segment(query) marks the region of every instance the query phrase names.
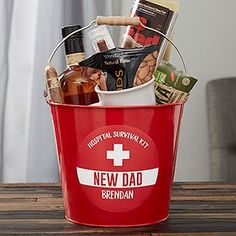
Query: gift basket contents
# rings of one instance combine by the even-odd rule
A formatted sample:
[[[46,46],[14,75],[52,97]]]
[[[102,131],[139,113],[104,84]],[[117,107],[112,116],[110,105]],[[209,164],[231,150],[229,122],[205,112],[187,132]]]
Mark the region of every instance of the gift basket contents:
[[[46,78],[50,95],[53,102],[78,105],[90,105],[99,101],[98,95],[95,91],[96,84],[101,91],[116,91],[130,88],[142,85],[153,79],[153,75],[158,73],[159,65],[163,69],[162,61],[165,66],[169,59],[171,46],[175,47],[180,55],[185,69],[185,65],[181,54],[171,40],[174,31],[179,9],[178,1],[166,1],[168,6],[159,5],[151,1],[135,1],[131,13],[131,17],[99,17],[87,27],[81,28],[81,25],[67,26],[62,29],[62,33],[66,56],[66,60],[68,68],[58,77],[47,71],[55,70],[49,58],[49,64],[45,67],[46,73]],[[194,85],[197,81],[190,76],[186,76],[182,71],[176,73],[177,69],[169,64],[169,68],[173,68],[171,79],[173,83],[162,82],[162,86],[160,86],[160,79],[155,78],[154,84],[153,94],[156,94],[156,105],[165,103],[186,101],[190,91],[183,92],[185,86],[189,88],[189,84]],[[128,25],[121,46],[116,48],[107,29],[106,25]],[[85,59],[85,54],[83,38],[83,33],[84,29],[88,31],[89,39],[96,53],[90,57]],[[177,83],[181,84],[182,91],[178,89],[181,87],[172,87]],[[168,97],[164,99],[161,97],[164,92]],[[183,79],[179,81],[178,77],[180,74]],[[154,105],[152,104],[139,104],[142,105]],[[167,94],[163,86],[168,90]],[[164,89],[162,92],[158,92],[162,88]],[[124,106],[127,104],[118,104]]]
[[[54,127],[65,211],[65,217],[70,221],[81,224],[107,227],[116,226],[120,227],[146,225],[162,222],[168,218],[169,205],[177,152],[180,124],[184,106],[197,80],[191,76],[187,74],[185,62],[181,53],[173,41],[176,22],[179,12],[179,0],[134,0],[129,17],[117,16],[105,17],[99,16],[86,26],[76,25],[62,27],[62,39],[52,52],[45,68],[46,89],[45,96],[51,109]],[[62,73],[58,73],[52,62],[54,55],[63,43],[65,50],[67,67]],[[115,45],[108,30],[108,26],[126,26],[121,45]],[[182,69],[177,68],[169,62],[172,49],[177,52],[183,65]],[[94,51],[93,55],[85,58],[84,37],[85,30],[88,35],[89,42]]]

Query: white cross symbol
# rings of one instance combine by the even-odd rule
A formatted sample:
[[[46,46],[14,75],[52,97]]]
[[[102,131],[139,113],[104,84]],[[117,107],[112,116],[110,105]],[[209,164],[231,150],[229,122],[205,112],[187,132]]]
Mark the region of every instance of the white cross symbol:
[[[113,165],[116,166],[123,166],[123,160],[127,160],[130,159],[130,151],[123,151],[123,144],[114,144],[114,151],[112,151],[108,150],[106,154],[106,158],[109,159],[113,160]]]

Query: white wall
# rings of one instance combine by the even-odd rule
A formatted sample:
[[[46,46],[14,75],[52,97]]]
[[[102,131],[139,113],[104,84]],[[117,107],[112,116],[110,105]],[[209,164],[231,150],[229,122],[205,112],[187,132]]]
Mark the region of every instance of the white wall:
[[[180,141],[177,162],[175,181],[202,181],[209,180],[208,134],[207,131],[206,100],[205,93],[206,84],[209,80],[223,77],[236,76],[236,62],[235,58],[236,50],[236,11],[236,0],[229,0],[225,1],[221,0],[180,0],[181,4],[181,10],[178,22],[176,28],[176,36],[175,43],[183,54],[186,61],[188,73],[200,80],[193,90],[190,98],[185,107],[184,116],[182,122]],[[124,16],[128,14],[132,2],[125,0],[123,7]],[[175,52],[173,52],[171,63],[180,67],[182,66]]]

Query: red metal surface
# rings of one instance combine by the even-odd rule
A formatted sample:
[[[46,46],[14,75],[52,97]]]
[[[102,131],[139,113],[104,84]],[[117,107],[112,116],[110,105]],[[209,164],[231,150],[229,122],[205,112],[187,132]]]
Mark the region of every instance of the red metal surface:
[[[97,107],[66,105],[55,104],[49,102],[53,118],[58,154],[66,218],[75,223],[98,226],[135,226],[152,224],[160,222],[168,218],[169,204],[175,165],[180,123],[182,115],[184,104],[178,104],[142,107]]]

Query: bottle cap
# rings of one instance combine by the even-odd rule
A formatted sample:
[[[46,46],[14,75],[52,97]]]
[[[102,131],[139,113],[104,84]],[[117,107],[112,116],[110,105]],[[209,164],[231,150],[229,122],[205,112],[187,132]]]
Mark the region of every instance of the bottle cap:
[[[81,25],[69,25],[71,26],[66,26],[62,28],[62,34],[63,38],[64,38],[76,30],[81,29]],[[83,37],[83,33],[81,31],[79,32],[74,34],[69,38],[78,38]]]
[[[71,54],[77,53],[84,52],[83,38],[83,34],[80,30],[80,32],[74,34],[70,37],[64,42],[65,47],[66,55]],[[81,25],[72,25],[70,26],[66,26],[62,28],[62,34],[63,38],[64,38],[76,30],[81,29]]]

